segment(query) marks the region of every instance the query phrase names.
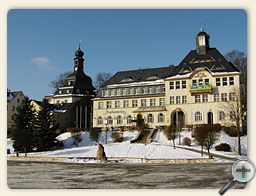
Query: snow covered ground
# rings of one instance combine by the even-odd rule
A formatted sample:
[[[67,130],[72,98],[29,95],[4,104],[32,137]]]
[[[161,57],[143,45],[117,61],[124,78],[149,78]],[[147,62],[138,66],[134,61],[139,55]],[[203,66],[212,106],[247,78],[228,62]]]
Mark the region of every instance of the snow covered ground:
[[[104,146],[107,158],[132,158],[136,159],[140,158],[151,159],[194,159],[201,158],[200,153],[195,152],[185,149],[178,148],[174,149],[172,145],[172,142],[168,140],[162,132],[158,132],[154,136],[151,143],[146,145],[142,144],[130,143],[131,140],[135,139],[138,135],[138,131],[129,132],[127,131],[123,133],[124,141],[121,143],[113,143],[111,137],[111,133],[110,131],[106,133],[104,132],[101,133],[99,137],[99,142]],[[79,158],[84,157],[96,157],[97,149],[97,143],[91,140],[88,132],[83,132],[81,136],[82,140],[77,146],[73,145],[73,141],[69,132],[64,133],[57,137],[58,140],[63,142],[63,148],[58,150],[42,152],[37,152],[29,153],[29,156],[46,157],[75,157]],[[211,152],[222,155],[239,158],[234,150],[237,145],[237,137],[231,137],[222,131],[218,142],[213,146],[215,146],[221,143],[227,143],[231,146],[232,152],[225,152],[215,151],[215,147],[211,149]],[[191,132],[181,132],[181,142],[184,137],[189,137],[192,141],[192,145],[185,148],[200,149],[202,148],[196,144],[191,136]],[[242,148],[242,152],[245,156],[247,153],[247,136],[241,138]],[[9,138],[7,141],[7,148],[11,149],[11,153],[14,153],[11,140]],[[178,146],[179,141],[178,137],[175,142]],[[107,144],[105,143],[107,138]],[[208,158],[206,155],[204,158]]]

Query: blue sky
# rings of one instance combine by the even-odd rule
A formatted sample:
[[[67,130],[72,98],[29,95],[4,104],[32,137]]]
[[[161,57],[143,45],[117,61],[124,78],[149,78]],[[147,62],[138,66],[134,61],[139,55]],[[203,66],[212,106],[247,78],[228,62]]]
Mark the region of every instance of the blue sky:
[[[73,70],[73,63],[74,53],[78,46],[78,39],[82,39],[81,48],[85,54],[85,73],[94,79],[95,75],[99,72],[110,72],[114,74],[118,71],[135,69],[139,68],[162,67],[172,64],[176,65],[179,64],[189,51],[195,48],[195,36],[200,30],[201,23],[203,24],[206,32],[211,36],[210,43],[212,47],[216,47],[222,54],[224,54],[234,49],[247,53],[247,14],[242,10],[219,10],[175,10],[170,9],[166,10],[11,10],[8,14],[8,40],[7,87],[13,90],[22,90],[29,98],[41,100],[46,95],[52,93],[52,89],[47,85],[52,81],[60,74],[69,71]]]

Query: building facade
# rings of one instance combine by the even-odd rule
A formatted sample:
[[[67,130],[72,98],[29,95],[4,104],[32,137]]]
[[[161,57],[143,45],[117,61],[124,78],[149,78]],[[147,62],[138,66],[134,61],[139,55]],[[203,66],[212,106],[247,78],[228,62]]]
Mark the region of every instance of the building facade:
[[[18,113],[17,112],[17,107],[19,107],[22,102],[25,98],[25,96],[22,91],[15,91],[11,92],[8,88],[7,93],[7,130],[9,130],[10,131],[14,126],[15,125],[14,120],[14,114]]]
[[[232,112],[228,115],[224,105],[239,100],[240,92],[239,78],[240,72],[232,63],[228,62],[216,48],[211,48],[209,40],[210,36],[202,30],[196,35],[196,49],[189,52],[179,65],[160,68],[156,68],[130,71],[118,72],[108,81],[102,86],[97,95],[93,100],[93,126],[102,128],[107,127],[132,126],[132,120],[141,118],[152,127],[174,125],[180,128],[190,127],[197,124],[212,124],[219,123],[225,126],[230,126],[234,124],[232,117]]]

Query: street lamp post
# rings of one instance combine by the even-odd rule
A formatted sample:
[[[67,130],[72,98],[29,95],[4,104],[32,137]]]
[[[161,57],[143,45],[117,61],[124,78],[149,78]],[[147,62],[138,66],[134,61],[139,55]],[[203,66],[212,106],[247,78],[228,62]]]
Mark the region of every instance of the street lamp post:
[[[179,137],[179,145],[181,145],[181,140],[180,129],[180,125],[179,127],[180,124],[178,118],[178,112],[182,110],[179,108],[177,108],[176,111],[176,130],[178,131]]]
[[[106,127],[105,134],[105,141],[107,145],[107,123],[105,123]]]

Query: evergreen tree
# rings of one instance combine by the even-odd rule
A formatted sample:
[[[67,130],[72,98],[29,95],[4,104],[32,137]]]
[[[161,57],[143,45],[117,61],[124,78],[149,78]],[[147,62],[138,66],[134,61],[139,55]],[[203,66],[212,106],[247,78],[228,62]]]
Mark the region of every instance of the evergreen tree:
[[[54,124],[54,118],[53,113],[51,109],[51,106],[45,98],[42,103],[41,108],[37,115],[34,121],[34,137],[35,145],[38,151],[48,150],[55,145],[54,141],[55,141],[56,134],[55,131],[56,127]]]
[[[14,123],[15,123],[12,135],[12,140],[13,138],[14,142],[13,146],[16,151],[24,152],[26,157],[27,156],[27,152],[31,151],[34,147],[33,142],[33,128],[32,124],[33,124],[34,113],[30,104],[29,98],[25,97],[25,99],[24,99],[19,107],[17,107],[17,112],[14,116]]]

